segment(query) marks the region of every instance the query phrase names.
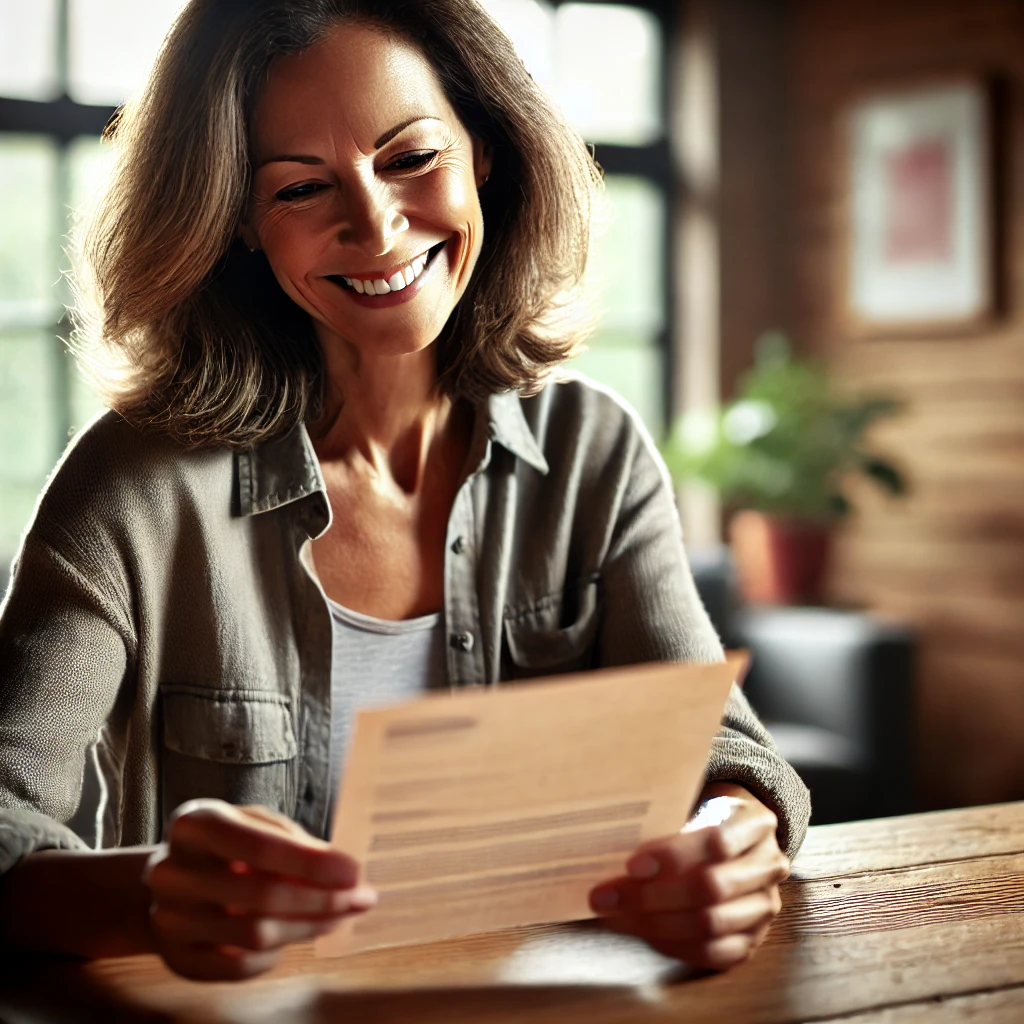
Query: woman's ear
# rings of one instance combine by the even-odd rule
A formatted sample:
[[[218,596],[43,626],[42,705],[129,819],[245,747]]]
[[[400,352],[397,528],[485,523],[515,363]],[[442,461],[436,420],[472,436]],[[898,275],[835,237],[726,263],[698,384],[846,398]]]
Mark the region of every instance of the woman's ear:
[[[251,253],[260,248],[258,238],[249,224],[244,222],[239,225],[237,235],[249,249]]]
[[[491,173],[493,158],[493,147],[490,143],[486,143],[474,136],[473,141],[473,149],[474,171],[477,189],[481,188],[487,181]]]

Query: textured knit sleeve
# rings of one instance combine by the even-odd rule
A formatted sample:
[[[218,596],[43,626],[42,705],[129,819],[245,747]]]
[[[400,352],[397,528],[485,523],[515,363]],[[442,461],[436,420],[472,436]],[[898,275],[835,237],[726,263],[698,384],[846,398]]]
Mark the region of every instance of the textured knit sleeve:
[[[660,457],[642,426],[629,418],[618,446],[623,468],[615,523],[602,573],[604,602],[600,646],[601,664],[615,665],[664,660],[712,662],[723,659],[722,647],[698,596],[683,546],[681,528],[669,477]],[[712,745],[706,769],[706,781],[733,781],[746,787],[775,812],[779,820],[778,839],[781,849],[792,857],[803,841],[810,816],[809,792],[791,766],[785,761],[739,688],[733,685],[721,728]]]
[[[74,531],[60,521],[61,504],[75,502],[75,494],[57,480],[45,496],[15,560],[9,591],[0,612],[0,873],[8,870],[29,853],[44,848],[84,849],[85,844],[67,825],[79,805],[86,756],[116,704],[128,669],[132,632],[126,597],[119,590],[102,524],[91,530],[77,519]]]

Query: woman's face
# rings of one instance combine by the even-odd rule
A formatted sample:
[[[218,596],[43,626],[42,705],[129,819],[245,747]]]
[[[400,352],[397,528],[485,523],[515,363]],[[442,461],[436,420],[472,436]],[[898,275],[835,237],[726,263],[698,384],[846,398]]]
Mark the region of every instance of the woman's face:
[[[256,106],[253,133],[253,192],[243,238],[263,250],[284,291],[314,318],[321,338],[335,334],[367,354],[403,355],[431,345],[465,291],[482,244],[483,221],[477,191],[489,172],[489,155],[462,125],[427,59],[414,46],[375,27],[344,22],[312,50],[276,61]]]

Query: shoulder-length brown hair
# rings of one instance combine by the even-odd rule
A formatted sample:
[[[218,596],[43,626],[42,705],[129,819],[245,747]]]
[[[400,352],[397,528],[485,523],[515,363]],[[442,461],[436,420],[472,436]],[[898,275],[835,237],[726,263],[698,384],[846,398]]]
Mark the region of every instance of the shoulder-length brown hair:
[[[246,206],[250,180],[248,128],[258,91],[274,59],[315,45],[340,18],[378,23],[414,41],[426,53],[467,130],[494,148],[493,171],[481,194],[485,242],[469,287],[440,336],[438,385],[447,395],[476,399],[495,391],[536,388],[551,368],[576,352],[588,330],[587,318],[574,315],[588,252],[591,214],[601,175],[586,147],[529,76],[504,33],[475,0],[193,0],[179,17],[165,43],[143,92],[123,109],[110,129],[120,153],[110,187],[84,227],[79,252],[79,304],[74,347],[90,377],[114,408],[139,426],[159,429],[188,445],[251,445],[318,414],[324,365],[309,316],[284,295],[262,253],[251,254],[236,234]]]

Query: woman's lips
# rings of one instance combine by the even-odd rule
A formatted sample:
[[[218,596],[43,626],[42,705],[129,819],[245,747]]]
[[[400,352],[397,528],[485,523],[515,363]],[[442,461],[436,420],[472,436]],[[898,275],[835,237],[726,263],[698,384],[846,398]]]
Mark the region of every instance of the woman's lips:
[[[357,291],[350,285],[345,283],[341,275],[331,275],[326,278],[345,293],[354,302],[365,307],[379,309],[397,305],[410,300],[422,289],[424,280],[432,273],[432,269],[437,257],[447,244],[447,240],[438,243],[429,250],[424,268],[414,280],[403,288],[380,295],[371,296]]]

